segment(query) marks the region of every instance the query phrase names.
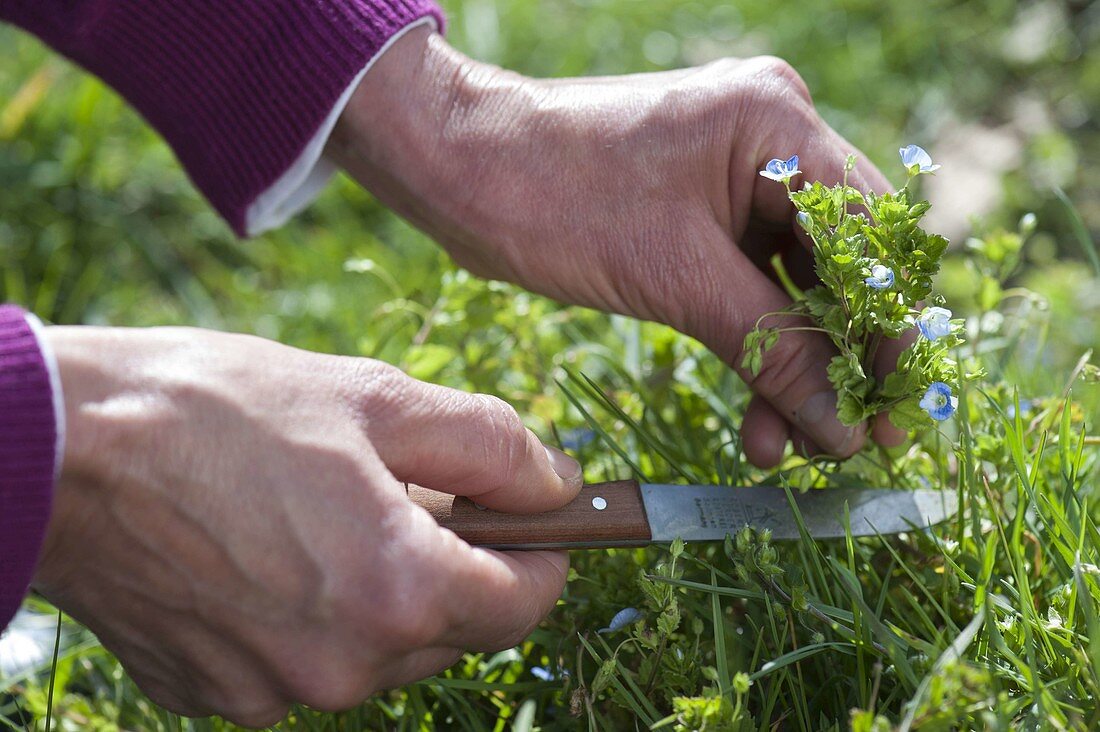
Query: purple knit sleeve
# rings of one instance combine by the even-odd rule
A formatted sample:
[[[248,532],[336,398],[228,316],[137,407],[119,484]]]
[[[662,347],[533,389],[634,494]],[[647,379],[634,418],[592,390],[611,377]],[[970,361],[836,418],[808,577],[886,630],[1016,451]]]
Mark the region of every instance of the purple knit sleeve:
[[[3,305],[0,309],[0,630],[12,619],[27,591],[35,567],[49,517],[55,472],[57,426],[49,373],[44,356],[23,311],[15,307]]]
[[[432,0],[0,0],[0,17],[25,28],[105,80],[128,99],[167,140],[197,186],[240,235],[245,233],[248,207],[286,172],[319,130],[343,93],[391,37],[419,18],[432,17],[442,28],[442,13]]]

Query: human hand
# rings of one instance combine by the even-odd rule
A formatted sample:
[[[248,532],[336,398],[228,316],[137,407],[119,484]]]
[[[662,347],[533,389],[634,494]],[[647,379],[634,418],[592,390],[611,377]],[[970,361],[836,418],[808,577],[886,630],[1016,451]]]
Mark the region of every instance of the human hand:
[[[439,36],[424,30],[411,32],[382,57],[354,96],[329,149],[332,156],[387,204],[435,237],[461,265],[481,276],[507,280],[559,300],[666,323],[702,342],[739,372],[755,393],[741,427],[746,455],[759,466],[777,465],[790,438],[799,450],[849,456],[864,443],[865,429],[844,427],[835,417],[835,395],[825,373],[834,350],[824,334],[807,332],[785,333],[756,376],[741,368],[742,341],[759,317],[790,304],[768,261],[778,253],[797,284],[810,287],[814,278],[809,242],[800,234],[784,187],[757,175],[769,158],[801,155],[803,180],[840,181],[847,155],[857,151],[818,116],[803,82],[789,65],[776,58],[728,59],[697,68],[662,73],[591,79],[534,80],[469,60],[448,47]],[[861,156],[848,181],[862,190],[890,188],[882,174]],[[905,436],[883,419],[875,424],[875,438],[893,444]],[[891,371],[901,346],[881,348],[878,367]]]
[[[46,331],[58,358],[65,397],[68,433],[62,478],[33,587],[96,633],[151,698],[168,709],[194,716],[218,714],[247,727],[274,724],[294,701],[332,712],[354,706],[373,692],[422,678],[452,664],[464,650],[497,650],[519,643],[553,606],[566,580],[568,555],[554,552],[499,553],[469,547],[409,500],[402,481],[471,497],[487,507],[514,512],[544,511],[567,503],[581,487],[581,467],[562,453],[545,449],[509,406],[497,399],[418,382],[379,361],[312,354],[251,337],[178,329],[147,330],[52,328]]]

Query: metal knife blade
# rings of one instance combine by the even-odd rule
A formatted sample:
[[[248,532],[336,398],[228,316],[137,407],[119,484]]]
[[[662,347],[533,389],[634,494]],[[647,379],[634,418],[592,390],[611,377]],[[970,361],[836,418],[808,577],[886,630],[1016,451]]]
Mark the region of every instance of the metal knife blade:
[[[647,484],[626,480],[584,486],[576,498],[562,508],[538,514],[512,514],[483,509],[470,500],[409,485],[409,498],[430,512],[440,525],[451,530],[472,545],[498,549],[580,549],[667,543],[678,537],[686,541],[718,541],[746,526],[770,530],[777,541],[799,538],[798,522],[784,489],[773,487],[692,486]],[[958,512],[955,493],[928,490],[912,491],[867,488],[863,489],[826,489],[792,494],[794,505],[809,535],[818,540],[845,536],[845,509],[847,505],[852,536],[890,534],[927,527],[943,521]]]
[[[773,539],[786,540],[799,538],[798,525],[785,491],[774,487],[756,487],[736,488],[713,486],[686,486],[643,484],[640,489],[654,542],[666,543],[678,538],[688,541],[716,541],[747,526],[771,530]],[[952,492],[927,490],[913,491],[878,489],[819,489],[804,493],[792,492],[793,499],[809,535],[816,539],[845,537],[845,507],[847,503],[852,536],[892,534],[938,524],[957,512],[957,495]]]

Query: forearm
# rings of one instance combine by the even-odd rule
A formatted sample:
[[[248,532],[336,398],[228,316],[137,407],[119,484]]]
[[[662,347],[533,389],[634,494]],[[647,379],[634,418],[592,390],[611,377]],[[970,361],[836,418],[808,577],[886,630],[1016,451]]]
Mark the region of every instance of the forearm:
[[[37,562],[49,518],[59,450],[58,440],[59,428],[56,406],[60,401],[57,384],[52,382],[49,358],[24,312],[12,306],[0,306],[0,630],[13,618],[28,587]]]

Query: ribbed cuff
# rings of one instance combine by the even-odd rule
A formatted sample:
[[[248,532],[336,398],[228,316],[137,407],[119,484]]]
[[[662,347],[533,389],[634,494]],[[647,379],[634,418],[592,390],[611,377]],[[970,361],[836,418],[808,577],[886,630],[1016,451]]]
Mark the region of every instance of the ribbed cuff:
[[[50,513],[55,474],[55,454],[57,439],[57,425],[49,372],[37,339],[23,311],[15,306],[0,306],[0,628],[6,625],[14,615],[27,591],[38,559]]]
[[[0,14],[28,29],[105,80],[130,101],[170,143],[195,183],[239,234],[244,235],[247,208],[294,164],[352,81],[395,33],[419,18],[430,16],[442,27],[442,13],[432,0],[91,0],[78,3],[56,0],[0,0]]]
[[[354,93],[375,62],[406,33],[422,25],[428,25],[438,32],[439,28],[434,16],[427,16],[414,21],[392,35],[379,50],[353,78],[336,103],[297,159],[284,174],[249,205],[245,221],[245,236],[254,236],[279,227],[311,205],[339,168],[324,156],[324,150],[334,130]]]

